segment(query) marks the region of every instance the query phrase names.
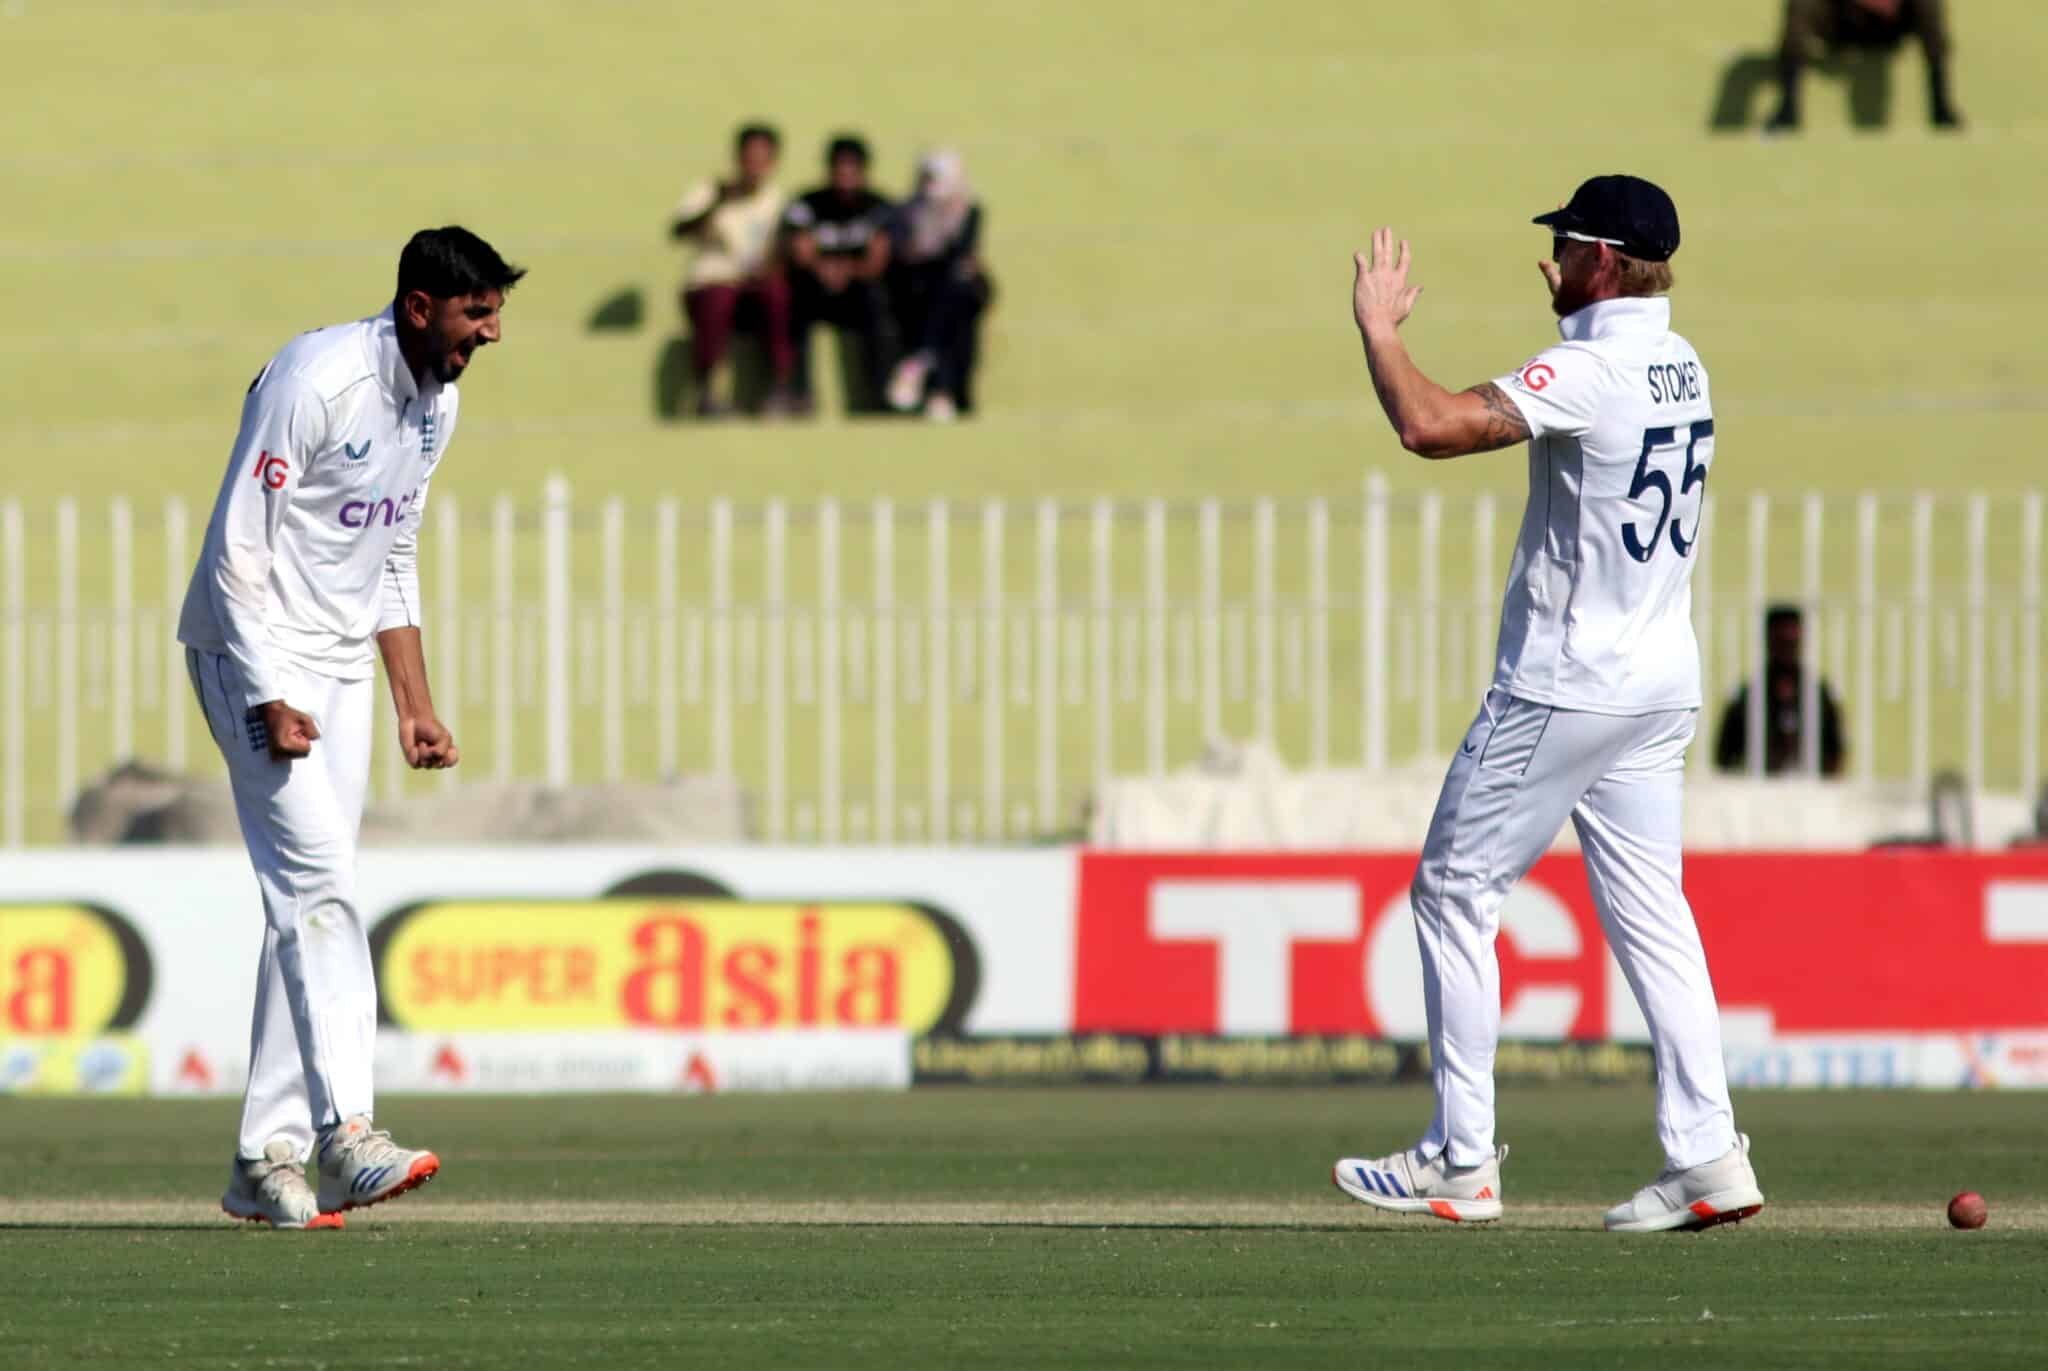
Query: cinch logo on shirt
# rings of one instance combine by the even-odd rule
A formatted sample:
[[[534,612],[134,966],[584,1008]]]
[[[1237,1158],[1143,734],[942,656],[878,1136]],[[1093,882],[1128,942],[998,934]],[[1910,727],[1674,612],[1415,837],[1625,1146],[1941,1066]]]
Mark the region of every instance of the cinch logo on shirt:
[[[418,494],[416,488],[395,502],[388,498],[374,498],[368,501],[350,501],[342,505],[338,515],[342,527],[352,529],[364,529],[379,523],[387,527],[402,518]]]

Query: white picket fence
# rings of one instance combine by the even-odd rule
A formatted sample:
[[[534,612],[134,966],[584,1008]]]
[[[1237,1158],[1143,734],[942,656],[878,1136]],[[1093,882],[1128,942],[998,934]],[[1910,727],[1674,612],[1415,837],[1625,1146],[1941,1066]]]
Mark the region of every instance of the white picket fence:
[[[537,507],[502,495],[478,507],[437,491],[421,549],[435,696],[465,745],[465,775],[573,784],[708,772],[737,776],[755,799],[761,837],[810,841],[1009,841],[1078,827],[1090,787],[1112,773],[1165,773],[1217,737],[1265,738],[1297,765],[1385,767],[1448,754],[1489,678],[1499,594],[1522,497],[1397,495],[1371,475],[1354,495],[1312,499],[975,502],[575,502],[566,481],[552,481]],[[1721,699],[1761,667],[1763,609],[1787,601],[1806,610],[1810,722],[1824,676],[1842,701],[1853,777],[1914,780],[1953,767],[1972,785],[2034,792],[2040,781],[2041,494],[2000,505],[1980,493],[1774,497],[1709,498],[1696,550],[1695,611],[1711,699],[1694,764],[1707,766]],[[0,500],[0,842],[56,841],[82,778],[134,755],[201,772],[220,765],[198,727],[173,633],[202,513],[174,499],[144,518],[118,497],[87,514],[69,499],[38,509]],[[379,788],[387,796],[428,781],[406,777],[380,729]],[[1818,729],[1808,723],[1806,767],[1817,768]],[[1761,690],[1752,690],[1751,738],[1760,737]]]

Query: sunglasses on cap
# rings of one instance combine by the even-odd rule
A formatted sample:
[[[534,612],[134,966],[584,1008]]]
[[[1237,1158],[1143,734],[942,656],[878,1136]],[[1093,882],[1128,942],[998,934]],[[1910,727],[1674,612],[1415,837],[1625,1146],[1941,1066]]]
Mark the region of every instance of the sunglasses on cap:
[[[1626,246],[1622,240],[1595,236],[1568,230],[1553,230],[1553,261],[1559,259],[1563,254],[1566,243],[1572,241],[1603,244],[1618,247]]]

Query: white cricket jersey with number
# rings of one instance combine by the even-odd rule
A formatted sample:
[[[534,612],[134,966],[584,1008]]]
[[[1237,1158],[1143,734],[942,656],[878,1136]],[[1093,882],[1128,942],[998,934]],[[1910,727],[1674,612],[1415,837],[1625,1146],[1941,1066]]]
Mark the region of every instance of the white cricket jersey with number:
[[[1709,378],[1691,344],[1671,330],[1667,297],[1611,299],[1587,307],[1560,321],[1562,341],[1496,382],[1528,421],[1530,496],[1508,575],[1494,684],[1513,696],[1566,709],[1630,715],[1700,707],[1701,691],[1689,586],[1714,440]]]
[[[400,352],[391,310],[377,316],[303,334],[284,347],[257,377],[245,398],[239,430],[182,610],[178,641],[231,659],[245,691],[244,708],[287,697],[285,683],[294,667],[343,681],[374,675],[372,642],[376,633],[421,622],[416,549],[430,479],[455,429],[458,387],[431,379],[419,385]]]

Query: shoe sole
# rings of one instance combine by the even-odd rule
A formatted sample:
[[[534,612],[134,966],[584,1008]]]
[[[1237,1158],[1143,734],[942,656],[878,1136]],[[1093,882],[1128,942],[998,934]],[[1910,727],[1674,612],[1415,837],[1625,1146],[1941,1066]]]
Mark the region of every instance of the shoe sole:
[[[1503,1203],[1498,1199],[1476,1200],[1433,1198],[1392,1198],[1365,1189],[1346,1180],[1340,1164],[1332,1167],[1332,1182],[1348,1197],[1387,1212],[1426,1215],[1450,1222],[1491,1222],[1503,1217]]]
[[[349,1210],[367,1208],[397,1197],[424,1185],[438,1174],[440,1164],[435,1154],[427,1151],[415,1160],[405,1177],[395,1185],[369,1198],[344,1200],[336,1209],[329,1209],[322,1203],[322,1215],[338,1215]]]
[[[230,1217],[241,1221],[263,1225],[282,1231],[321,1230],[339,1230],[345,1228],[345,1220],[340,1213],[321,1213],[302,1224],[279,1224],[261,1212],[242,1213],[235,1209],[224,1199],[221,1206],[222,1212]]]
[[[1765,1202],[1761,1192],[1750,1186],[1719,1192],[1694,1202],[1685,1209],[1649,1220],[1607,1225],[1608,1231],[1625,1233],[1671,1231],[1696,1232],[1724,1224],[1737,1224],[1760,1213]]]

